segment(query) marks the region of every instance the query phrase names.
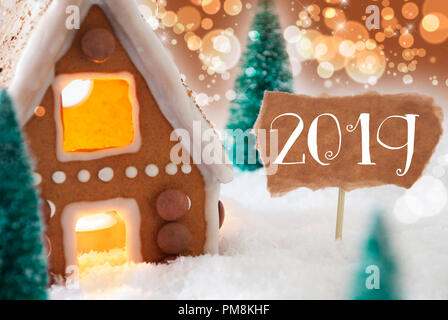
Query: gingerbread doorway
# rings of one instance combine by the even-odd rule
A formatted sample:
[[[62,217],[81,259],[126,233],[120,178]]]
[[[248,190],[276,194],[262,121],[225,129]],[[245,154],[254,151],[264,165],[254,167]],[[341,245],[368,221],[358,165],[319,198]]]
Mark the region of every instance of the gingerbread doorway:
[[[86,273],[93,268],[106,265],[116,266],[131,262],[142,262],[140,247],[140,212],[136,201],[132,199],[117,198],[103,201],[74,203],[66,206],[62,214],[62,221],[64,248],[67,272],[71,273],[72,267],[76,267],[80,276]]]
[[[108,212],[95,213],[83,216],[77,220],[75,228],[77,247],[77,254],[79,271],[81,275],[88,272],[92,268],[99,266],[106,265],[115,266],[122,265],[129,262],[129,256],[127,251],[126,230],[126,222],[117,211],[110,211]]]

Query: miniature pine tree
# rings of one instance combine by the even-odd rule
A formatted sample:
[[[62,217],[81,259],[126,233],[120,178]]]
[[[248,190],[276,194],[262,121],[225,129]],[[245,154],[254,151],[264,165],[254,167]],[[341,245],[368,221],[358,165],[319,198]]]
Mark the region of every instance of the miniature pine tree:
[[[42,238],[42,227],[39,212],[38,197],[33,185],[33,179],[31,173],[31,168],[23,142],[21,131],[15,116],[12,101],[4,90],[0,95],[0,226],[0,300],[46,299],[47,272],[46,259]]]
[[[353,299],[358,300],[394,300],[399,299],[399,293],[397,275],[397,269],[394,257],[391,248],[386,226],[385,227],[381,213],[377,213],[374,218],[373,223],[362,254],[359,269],[356,275],[353,290]]]
[[[254,19],[249,36],[247,49],[242,59],[240,72],[235,85],[236,99],[232,101],[227,129],[244,131],[251,130],[258,116],[265,91],[293,92],[293,82],[289,60],[285,48],[278,18],[274,12],[271,0],[260,0],[259,9]],[[233,160],[234,165],[243,170],[250,171],[256,170],[262,166],[255,148],[256,137],[252,134],[243,139],[237,139],[235,133],[226,136],[226,149],[230,152],[230,156]]]

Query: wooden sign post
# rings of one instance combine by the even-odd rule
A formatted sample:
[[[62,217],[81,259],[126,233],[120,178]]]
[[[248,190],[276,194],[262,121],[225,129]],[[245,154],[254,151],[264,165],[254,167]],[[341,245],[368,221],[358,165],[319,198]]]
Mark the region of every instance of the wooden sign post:
[[[374,93],[356,96],[342,97],[322,97],[318,98],[277,92],[266,92],[260,113],[254,127],[257,138],[257,148],[266,169],[267,179],[267,187],[272,196],[280,196],[299,187],[307,187],[313,190],[329,187],[338,187],[339,191],[336,230],[336,239],[342,239],[342,234],[345,193],[353,189],[391,184],[409,189],[419,178],[430,159],[441,137],[443,116],[442,109],[434,105],[433,99],[415,94],[381,95]]]

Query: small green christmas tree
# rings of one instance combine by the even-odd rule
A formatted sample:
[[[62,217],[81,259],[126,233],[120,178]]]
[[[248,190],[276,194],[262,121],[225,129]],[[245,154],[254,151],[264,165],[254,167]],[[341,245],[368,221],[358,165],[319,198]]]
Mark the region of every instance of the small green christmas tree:
[[[400,299],[397,276],[397,268],[393,254],[390,245],[386,226],[384,224],[382,214],[378,212],[375,215],[371,229],[364,248],[361,258],[360,266],[355,278],[352,298],[355,300],[393,300]]]
[[[42,238],[42,228],[39,212],[38,197],[33,186],[33,179],[31,173],[31,168],[23,142],[21,131],[16,119],[12,102],[4,90],[0,95],[0,226],[0,300],[37,299],[46,299],[47,272],[46,259]]]
[[[238,137],[238,133],[230,134],[226,137],[226,147],[235,166],[243,170],[252,171],[262,166],[255,147],[256,137],[248,131],[252,129],[258,116],[265,91],[278,91],[292,93],[293,81],[290,69],[289,57],[286,52],[280,27],[277,16],[273,11],[271,0],[260,0],[259,10],[254,19],[249,36],[247,49],[242,59],[240,72],[235,85],[236,99],[232,101],[227,129],[234,130],[239,129],[248,134],[242,139]]]

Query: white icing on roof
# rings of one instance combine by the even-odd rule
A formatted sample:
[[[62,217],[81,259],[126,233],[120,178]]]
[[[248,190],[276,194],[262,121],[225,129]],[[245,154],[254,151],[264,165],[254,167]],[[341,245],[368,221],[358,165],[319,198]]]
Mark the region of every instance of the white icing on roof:
[[[13,73],[20,54],[23,50],[31,33],[34,29],[36,23],[49,6],[51,0],[28,1],[14,0],[0,1],[0,88],[6,88],[12,79]]]
[[[187,130],[191,135],[190,147],[197,143],[197,148],[204,150],[205,146],[212,144],[214,150],[219,151],[223,156],[222,164],[204,164],[201,158],[194,151],[191,155],[206,180],[216,180],[223,183],[231,182],[234,172],[216,132],[209,141],[203,141],[200,136],[194,139],[193,123],[199,120],[203,132],[211,127],[189,96],[186,89],[182,83],[180,74],[173,60],[149,25],[142,17],[135,2],[128,0],[58,0],[53,2],[40,20],[31,36],[17,65],[15,75],[8,90],[15,103],[19,120],[23,126],[32,117],[34,109],[41,100],[47,89],[54,78],[54,65],[66,52],[70,47],[77,30],[70,30],[65,27],[67,17],[66,8],[72,5],[78,6],[81,12],[82,22],[93,4],[99,4],[112,24],[114,31],[132,60],[145,79],[163,114],[175,129],[182,128]]]

